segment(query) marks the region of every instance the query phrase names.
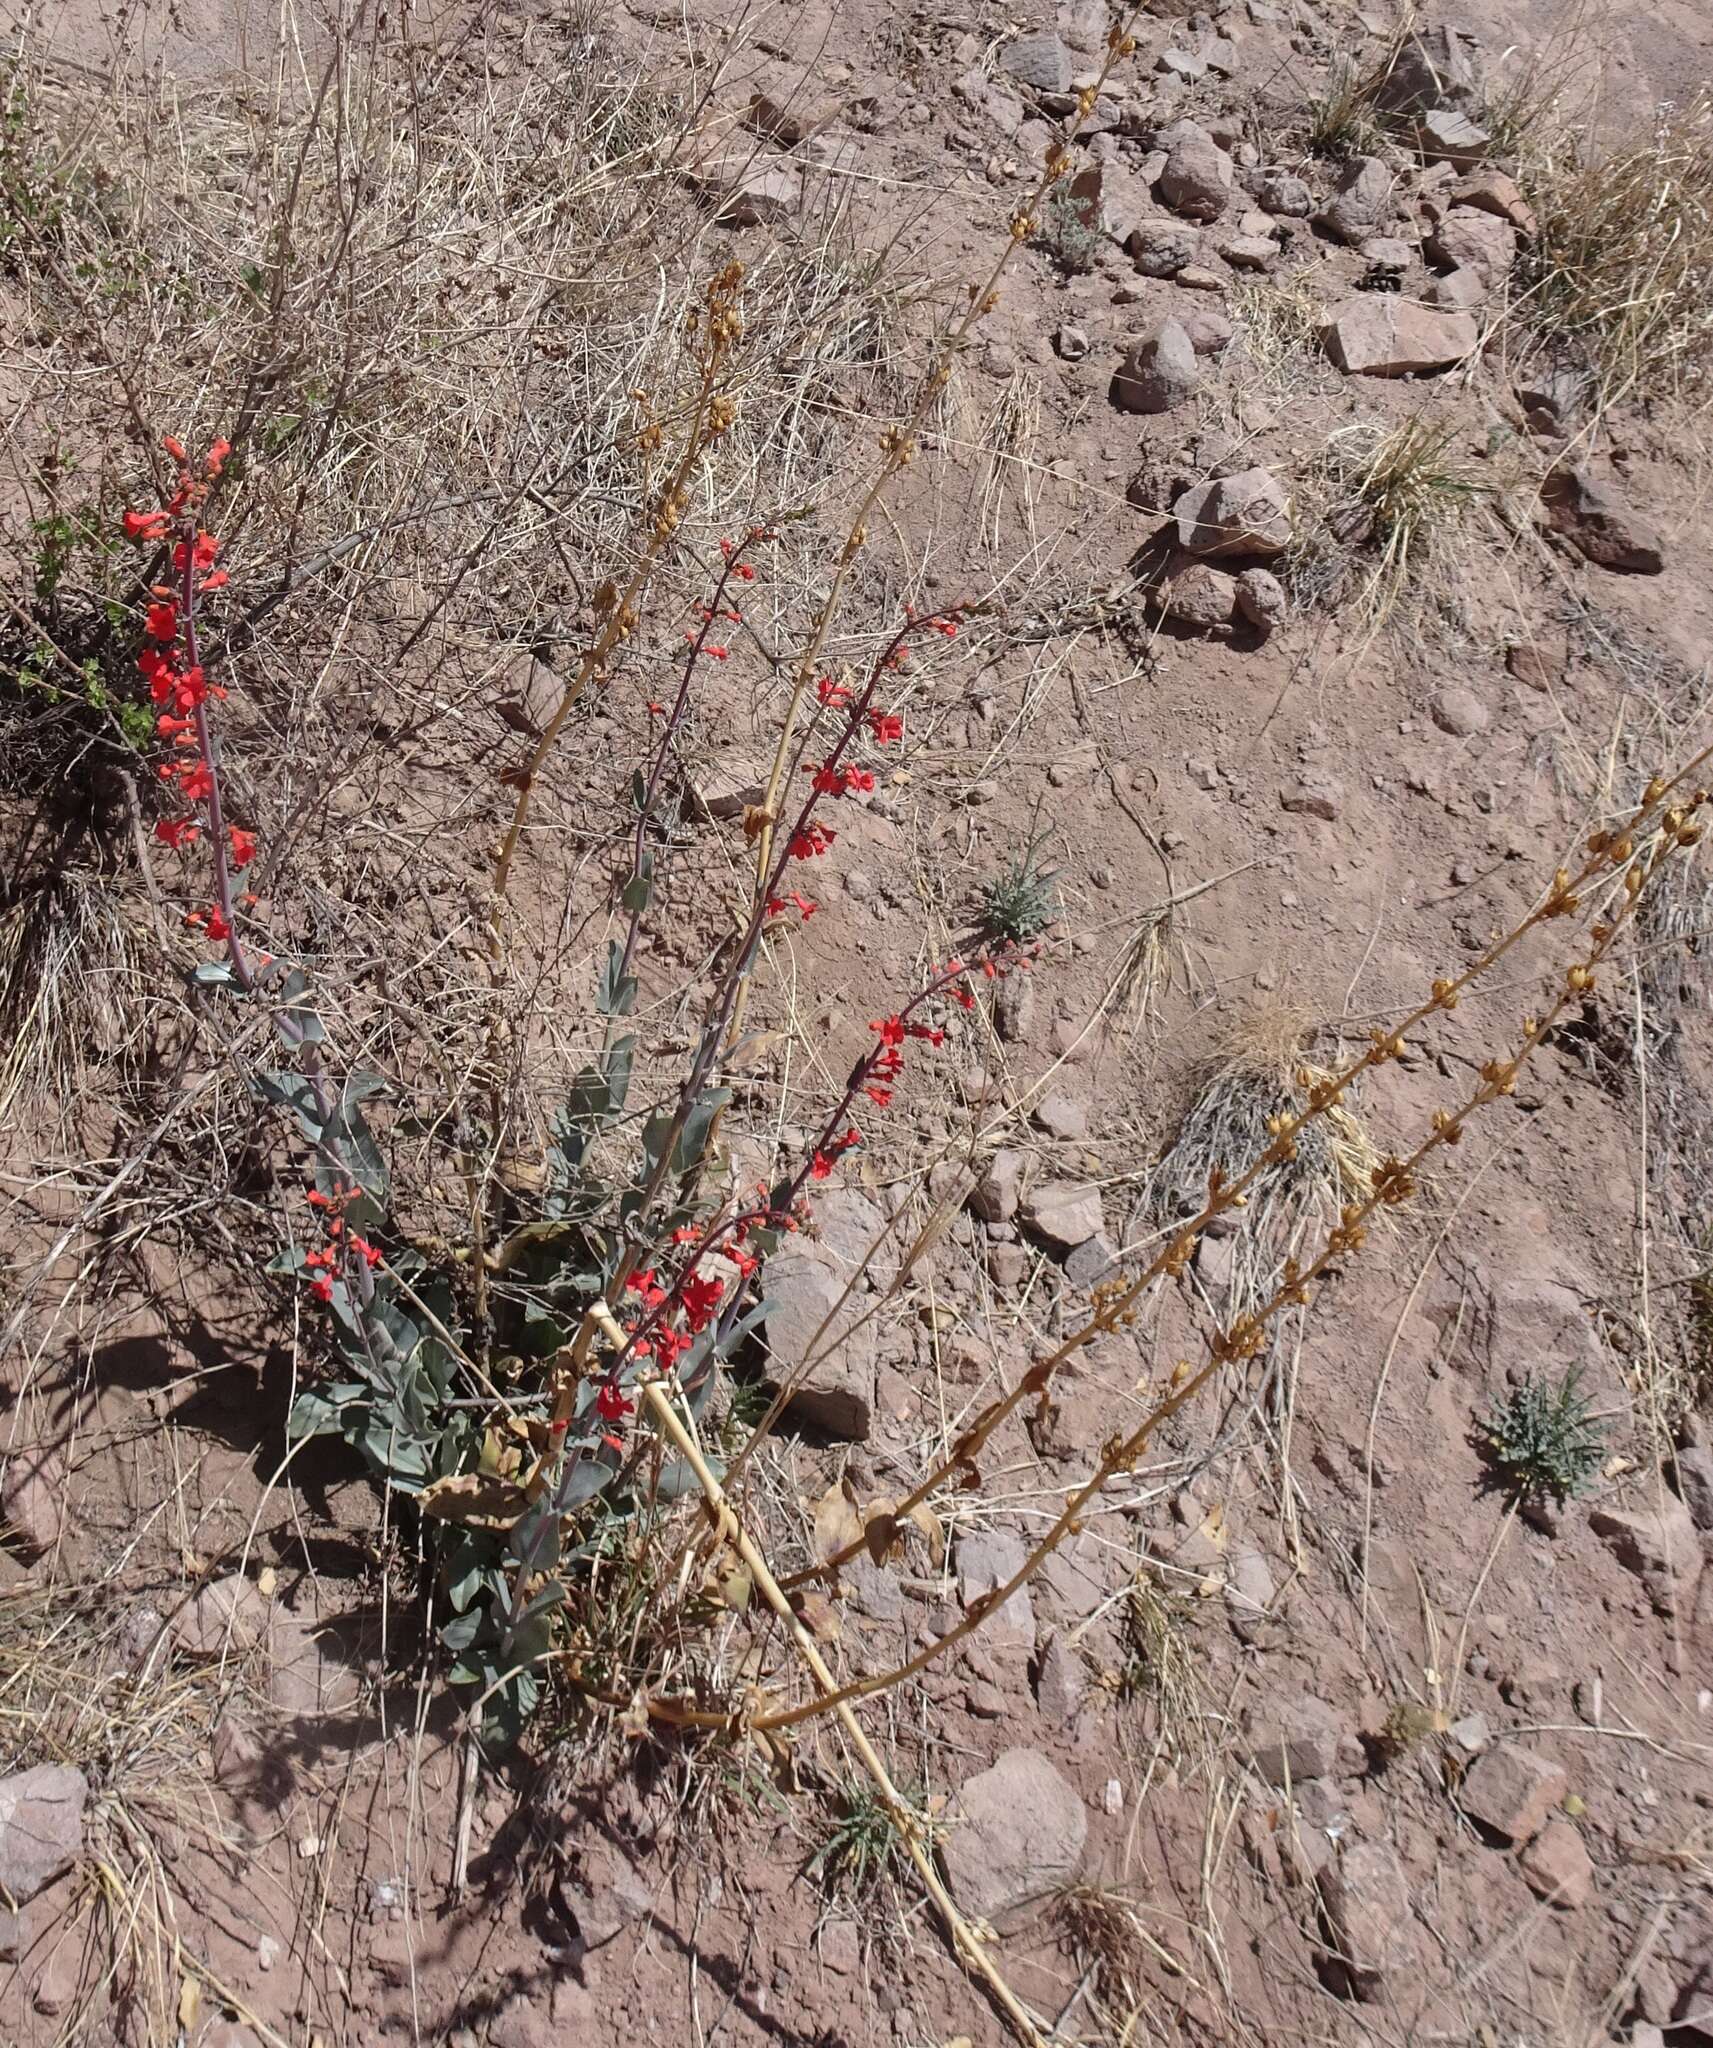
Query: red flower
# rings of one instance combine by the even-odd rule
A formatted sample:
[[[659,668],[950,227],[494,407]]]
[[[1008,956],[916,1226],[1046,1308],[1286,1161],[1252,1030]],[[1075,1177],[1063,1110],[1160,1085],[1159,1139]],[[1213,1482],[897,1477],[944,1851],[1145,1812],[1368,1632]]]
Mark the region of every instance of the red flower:
[[[170,436],[163,436],[161,446],[175,461],[183,466],[188,460],[186,450],[178,440]]]
[[[212,941],[226,940],[231,934],[231,925],[218,907],[212,907],[208,913],[205,928],[207,937]]]
[[[257,849],[257,840],[253,833],[238,827],[231,827],[230,833],[232,867],[241,870],[253,860]]]
[[[871,731],[876,743],[883,745],[902,739],[902,720],[900,715],[872,711],[868,714]]]
[[[604,1420],[616,1423],[634,1411],[634,1405],[615,1384],[608,1382],[601,1385],[596,1398],[597,1411]]]
[[[148,609],[145,620],[145,632],[154,639],[170,643],[177,639],[177,607],[170,602],[154,602]]]
[[[729,649],[723,645],[707,644],[702,651],[709,657],[719,661],[725,661],[728,657]]]
[[[199,760],[194,763],[183,763],[182,790],[186,799],[192,801],[205,801],[211,794],[214,786],[212,774],[206,762]]]
[[[209,576],[201,583],[200,588],[203,594],[225,586],[229,580],[228,572],[222,569]]]
[[[753,566],[747,563],[740,563],[734,568],[733,573],[736,577],[746,582],[754,579],[755,573]]]
[[[871,1021],[869,1028],[880,1035],[883,1046],[896,1047],[903,1043],[906,1033],[906,1027],[901,1016],[895,1014],[885,1019]]]
[[[189,818],[159,819],[154,826],[155,837],[174,851],[182,851],[196,840],[200,828],[196,821]]]
[[[863,1091],[876,1106],[884,1108],[892,1101],[893,1090],[888,1087],[869,1085]]]
[[[132,541],[156,541],[164,537],[167,524],[166,515],[158,511],[145,513],[126,509],[122,522],[125,536]]]
[[[706,1279],[692,1272],[683,1282],[681,1293],[686,1320],[692,1332],[699,1334],[705,1328],[717,1309],[724,1292],[724,1283],[716,1279]]]
[[[310,1292],[320,1301],[325,1304],[331,1304],[333,1293],[333,1282],[329,1277],[322,1276],[313,1281],[310,1286]]]
[[[821,705],[843,706],[849,699],[850,693],[847,687],[837,683],[830,676],[823,676],[817,679],[817,693]]]
[[[835,841],[837,834],[811,821],[804,829],[793,833],[787,849],[793,859],[813,858],[825,853]]]
[[[210,480],[217,478],[221,472],[224,461],[231,451],[231,443],[223,438],[218,438],[210,445],[205,464],[206,474]]]
[[[823,1151],[817,1150],[814,1154],[811,1162],[810,1177],[818,1182],[830,1177],[832,1170],[832,1162]]]

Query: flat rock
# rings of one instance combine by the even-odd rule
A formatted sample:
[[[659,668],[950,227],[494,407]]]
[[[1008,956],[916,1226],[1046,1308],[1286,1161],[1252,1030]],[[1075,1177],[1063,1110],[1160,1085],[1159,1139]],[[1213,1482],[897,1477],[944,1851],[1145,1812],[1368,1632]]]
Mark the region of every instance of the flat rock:
[[[1088,1290],[1093,1288],[1118,1270],[1119,1260],[1117,1250],[1102,1231],[1083,1241],[1066,1254],[1062,1270],[1071,1287]]]
[[[1453,108],[1434,108],[1423,114],[1416,124],[1417,144],[1424,158],[1430,163],[1447,163],[1458,169],[1468,169],[1483,162],[1494,151],[1492,134],[1465,114]]]
[[[1190,339],[1192,347],[1198,357],[1218,356],[1229,346],[1234,337],[1233,323],[1217,306],[1193,304],[1174,316]]]
[[[1532,1840],[1564,1797],[1569,1780],[1563,1767],[1514,1743],[1503,1742],[1485,1751],[1471,1766],[1462,1782],[1459,1795],[1463,1809],[1496,1834],[1519,1846]]]
[[[1411,1967],[1418,1955],[1408,1882],[1397,1854],[1385,1843],[1358,1841],[1346,1849],[1320,1873],[1319,1885],[1335,1953],[1346,1969],[1352,1991],[1364,2003],[1381,1999],[1399,1975]]]
[[[1280,168],[1267,168],[1251,175],[1247,185],[1259,205],[1269,214],[1289,218],[1306,218],[1312,210],[1313,200],[1311,189],[1301,176]]]
[[[1235,270],[1256,272],[1268,270],[1280,254],[1278,244],[1269,237],[1238,235],[1219,242],[1217,254]]]
[[[1472,208],[1493,214],[1505,220],[1523,237],[1532,238],[1539,228],[1536,216],[1515,180],[1507,174],[1492,168],[1482,168],[1464,179],[1453,188],[1449,195],[1454,205]]]
[[[1089,1125],[1087,1104],[1056,1090],[1043,1097],[1032,1112],[1032,1122],[1050,1137],[1062,1140],[1076,1140],[1087,1136]]]
[[[1519,1855],[1519,1868],[1533,1891],[1551,1906],[1563,1911],[1573,1911],[1586,1904],[1593,1890],[1594,1866],[1580,1831],[1569,1820],[1557,1819],[1549,1821]]]
[[[1073,1182],[1050,1182],[1033,1187],[1020,1203],[1019,1217],[1026,1231],[1052,1248],[1067,1252],[1099,1234],[1105,1225],[1099,1188]]]
[[[82,1851],[84,1810],[89,1787],[82,1771],[63,1765],[41,1765],[0,1778],[0,1886],[15,1905],[25,1904],[71,1867]]]
[[[1074,69],[1071,53],[1058,34],[1052,31],[1042,31],[1022,36],[1004,47],[999,56],[1000,69],[1020,84],[1036,91],[1062,93],[1070,90]]]
[[[1695,1592],[1705,1559],[1693,1518],[1684,1502],[1669,1494],[1659,1494],[1649,1504],[1622,1508],[1597,1505],[1590,1517],[1591,1527],[1606,1543],[1621,1564],[1640,1578],[1650,1598],[1662,1614],[1687,1617],[1693,1612]]]
[[[1006,1583],[1024,1566],[1027,1553],[1022,1538],[1008,1529],[981,1529],[959,1539],[956,1555],[960,1599],[966,1611]],[[1034,1648],[1036,1629],[1030,1590],[1025,1585],[982,1621],[979,1639],[993,1648]]]
[[[1376,233],[1392,215],[1395,176],[1383,159],[1369,155],[1352,158],[1344,167],[1325,206],[1316,217],[1317,225],[1340,241],[1355,246]]]
[[[1168,318],[1134,344],[1114,378],[1111,396],[1115,405],[1124,412],[1153,415],[1167,412],[1186,402],[1201,384],[1195,349],[1183,327],[1176,320]]]
[[[691,186],[708,207],[717,226],[745,228],[788,221],[798,212],[803,192],[799,175],[789,165],[741,149],[702,158],[687,174]]]
[[[313,1718],[336,1713],[347,1713],[357,1706],[361,1693],[360,1681],[326,1630],[283,1608],[274,1614],[270,1636],[271,1655],[268,1684],[269,1700],[283,1712],[296,1718]]]
[[[1549,473],[1541,488],[1541,501],[1553,529],[1565,536],[1584,558],[1601,567],[1621,573],[1660,574],[1664,567],[1663,541],[1657,528],[1634,512],[1612,485],[1599,481],[1581,466],[1561,464]]]
[[[1208,559],[1236,556],[1257,556],[1269,560],[1284,553],[1292,537],[1288,498],[1282,485],[1266,467],[1255,467],[1218,477],[1185,492],[1173,506],[1179,547],[1189,554]]]
[[[1327,318],[1321,334],[1333,363],[1346,373],[1394,377],[1443,370],[1462,362],[1475,351],[1479,339],[1475,321],[1466,313],[1442,312],[1401,296],[1369,293],[1344,303]]]
[[[1306,1693],[1279,1702],[1251,1725],[1248,1739],[1257,1772],[1265,1783],[1278,1788],[1335,1774],[1344,1727],[1335,1709],[1326,1701]]]
[[[1502,282],[1513,266],[1517,250],[1517,233],[1507,220],[1494,213],[1472,207],[1454,206],[1431,231],[1423,247],[1430,259],[1452,269],[1469,269],[1490,286]]]
[[[861,1322],[866,1306],[859,1289],[841,1303],[848,1278],[811,1247],[790,1240],[766,1262],[762,1291],[773,1304],[763,1324],[775,1378],[793,1379],[812,1356],[814,1362],[789,1399],[787,1412],[797,1424],[840,1441],[866,1441],[872,1426],[877,1372],[873,1322]]]
[[[1280,807],[1289,814],[1311,817],[1327,823],[1336,822],[1341,808],[1341,793],[1337,784],[1324,777],[1302,779],[1287,785],[1280,792]]]
[[[1492,295],[1492,287],[1480,274],[1471,270],[1458,269],[1429,281],[1422,294],[1423,302],[1440,312],[1472,312]]]
[[[936,1844],[949,1888],[964,1913],[992,1923],[1072,1883],[1080,1867],[1087,1831],[1087,1814],[1074,1787],[1044,1754],[1020,1747],[1004,1752],[990,1769],[967,1780],[948,1805],[945,1829]]]

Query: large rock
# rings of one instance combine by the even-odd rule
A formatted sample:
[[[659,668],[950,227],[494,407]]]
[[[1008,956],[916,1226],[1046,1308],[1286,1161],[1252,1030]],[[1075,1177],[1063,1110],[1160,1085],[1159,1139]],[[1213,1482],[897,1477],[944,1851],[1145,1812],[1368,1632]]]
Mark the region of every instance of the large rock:
[[[1256,467],[1211,480],[1186,492],[1174,505],[1178,545],[1190,554],[1213,559],[1230,556],[1276,557],[1284,552],[1292,536],[1286,492],[1268,468]]]
[[[1562,1766],[1508,1741],[1495,1746],[1478,1757],[1465,1776],[1458,1796],[1466,1812],[1498,1835],[1518,1846],[1531,1842],[1568,1790],[1568,1777]]]
[[[956,1552],[960,1599],[966,1611],[1010,1581],[1025,1564],[1027,1553],[1023,1541],[1014,1531],[1003,1529],[983,1529],[960,1538]],[[986,1616],[980,1627],[980,1639],[992,1647],[1034,1649],[1035,1619],[1028,1586],[1020,1588],[1000,1608]]]
[[[1517,234],[1509,222],[1495,213],[1472,207],[1453,206],[1430,234],[1424,245],[1429,258],[1450,268],[1468,268],[1489,285],[1496,285],[1508,275],[1516,258]]]
[[[1193,630],[1206,631],[1229,624],[1236,606],[1236,583],[1233,577],[1191,556],[1176,556],[1150,593],[1162,616]]]
[[[1233,160],[1206,131],[1189,122],[1178,123],[1160,138],[1167,151],[1167,159],[1159,180],[1160,195],[1174,210],[1203,223],[1219,219],[1231,197],[1235,175]]]
[[[1649,1596],[1662,1614],[1686,1617],[1693,1611],[1695,1590],[1705,1561],[1698,1534],[1687,1505],[1670,1494],[1659,1494],[1648,1504],[1622,1508],[1599,1506],[1591,1512],[1591,1527],[1604,1539],[1620,1563],[1640,1578]]]
[[[1599,481],[1580,466],[1561,465],[1550,472],[1541,488],[1541,499],[1550,522],[1590,563],[1623,573],[1660,574],[1664,566],[1663,543],[1658,529],[1632,511],[1612,486]]]
[[[1021,37],[1004,48],[999,57],[1000,67],[1020,84],[1037,91],[1063,94],[1070,89],[1073,75],[1073,62],[1070,52],[1057,33],[1043,31]]]
[[[1362,2001],[1379,2000],[1416,1959],[1419,1952],[1412,1917],[1409,1886],[1397,1854],[1384,1843],[1360,1841],[1353,1844],[1321,1873],[1319,1884],[1334,1952],[1347,1972],[1351,1991]]]
[[[1169,317],[1134,345],[1113,380],[1112,401],[1122,411],[1143,414],[1161,414],[1174,409],[1193,395],[1201,381],[1194,345],[1180,323]]]
[[[762,1284],[765,1297],[773,1303],[763,1325],[775,1378],[794,1379],[812,1357],[814,1362],[791,1396],[787,1412],[796,1423],[824,1435],[846,1441],[866,1441],[872,1425],[876,1372],[874,1323],[861,1321],[866,1304],[857,1289],[841,1302],[848,1278],[814,1248],[791,1240],[766,1262]]]
[[[1481,111],[1484,93],[1483,70],[1475,37],[1445,25],[1422,30],[1407,38],[1398,48],[1373,97],[1380,110],[1399,115],[1413,115],[1444,107],[1472,117]]]
[[[1381,158],[1370,156],[1352,157],[1343,170],[1326,205],[1317,216],[1317,224],[1339,240],[1354,246],[1374,235],[1391,216],[1394,181],[1392,170]]]
[[[1703,1446],[1689,1445],[1678,1451],[1675,1460],[1675,1474],[1678,1491],[1696,1529],[1704,1533],[1713,1533],[1713,1451]]]
[[[1322,337],[1332,361],[1346,373],[1394,377],[1442,370],[1464,361],[1479,345],[1475,321],[1466,313],[1441,312],[1396,295],[1363,294],[1338,307],[1322,326]]]
[[[1192,224],[1166,216],[1144,218],[1135,222],[1123,236],[1123,246],[1138,271],[1153,278],[1171,278],[1196,261],[1200,252],[1201,230]]]
[[[41,1765],[0,1779],[0,1888],[16,1906],[29,1901],[72,1866],[82,1851],[82,1818],[89,1787],[82,1771],[62,1765]]]
[[[991,1768],[967,1780],[950,1802],[937,1847],[948,1884],[959,1907],[969,1916],[995,1923],[1033,1902],[1062,1890],[1078,1873],[1087,1833],[1087,1815],[1075,1788],[1040,1752],[1018,1748],[1002,1753]]]
[[[1030,1234],[1055,1249],[1067,1252],[1101,1233],[1104,1221],[1099,1188],[1076,1183],[1050,1182],[1032,1188],[1020,1204],[1020,1221]]]

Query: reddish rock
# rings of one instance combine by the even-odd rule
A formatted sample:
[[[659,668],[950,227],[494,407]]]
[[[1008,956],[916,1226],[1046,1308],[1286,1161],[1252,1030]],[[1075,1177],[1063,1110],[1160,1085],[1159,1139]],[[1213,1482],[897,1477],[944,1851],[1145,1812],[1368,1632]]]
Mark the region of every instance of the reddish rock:
[[[1567,1912],[1585,1905],[1592,1892],[1594,1867],[1580,1832],[1567,1820],[1556,1819],[1548,1821],[1534,1840],[1522,1850],[1518,1865],[1531,1888],[1551,1905]]]
[[[959,1905],[967,1914],[993,1922],[1065,1887],[1077,1875],[1086,1838],[1087,1816],[1077,1791],[1044,1755],[1021,1747],[1004,1752],[989,1770],[967,1780],[950,1802],[937,1847],[948,1885]]]
[[[1364,294],[1334,310],[1322,327],[1322,337],[1332,361],[1346,373],[1393,377],[1429,373],[1459,364],[1475,351],[1480,336],[1468,313],[1442,312],[1415,301],[1392,295]]]
[[[1358,1841],[1321,1872],[1319,1883],[1334,1952],[1348,1973],[1351,1990],[1363,2001],[1377,2000],[1416,1959],[1418,1952],[1407,1880],[1395,1851],[1381,1843]]]
[[[1532,1840],[1564,1797],[1569,1780],[1562,1766],[1508,1741],[1488,1750],[1473,1763],[1462,1784],[1461,1802],[1466,1812],[1493,1832],[1520,1846]]]

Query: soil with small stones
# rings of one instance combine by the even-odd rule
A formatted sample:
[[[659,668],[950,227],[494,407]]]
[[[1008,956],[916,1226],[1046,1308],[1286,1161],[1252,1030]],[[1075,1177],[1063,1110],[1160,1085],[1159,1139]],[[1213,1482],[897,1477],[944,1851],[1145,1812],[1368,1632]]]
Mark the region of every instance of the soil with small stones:
[[[1062,914],[1032,978],[919,1063],[849,1178],[920,1228],[980,1134],[1012,1151],[1022,1199],[961,1207],[879,1318],[871,1435],[856,1445],[781,1438],[764,1501],[781,1565],[806,1559],[808,1509],[842,1478],[860,1501],[901,1492],[960,1424],[1078,1321],[1091,1283],[1031,1197],[1065,1183],[1117,1253],[1157,1241],[1148,1177],[1233,1042],[1336,1065],[1519,918],[1590,828],[1701,737],[1713,570],[1695,420],[1668,406],[1565,421],[1562,440],[1658,542],[1659,575],[1605,567],[1529,498],[1545,467],[1518,322],[1448,375],[1343,376],[1288,309],[1385,306],[1372,258],[1245,188],[1268,168],[1303,179],[1318,212],[1339,172],[1305,151],[1305,110],[1341,50],[1382,51],[1391,16],[1253,0],[1210,16],[1147,15],[1089,148],[1106,232],[1082,275],[1026,250],[886,522],[923,604],[999,587],[997,616],[911,686],[902,765],[847,816],[789,971],[758,995],[762,1041],[733,1147],[762,1171],[869,1040],[868,1021],[967,931],[980,885],[1040,833]],[[1307,1313],[1165,1428],[1020,1601],[865,1717],[902,1776],[963,1839],[948,1866],[1004,1905],[990,1955],[1062,2041],[1713,2041],[1713,1589],[1705,1500],[1675,1469],[1707,1420],[1659,1411],[1697,1342],[1683,1306],[1707,1226],[1694,1144],[1709,1098],[1707,973],[1693,950],[1619,965]],[[856,1764],[820,1723],[784,1773],[739,1743],[718,1762],[650,1738],[569,1769],[543,1743],[478,1774],[412,1609],[416,1542],[341,1450],[317,1442],[281,1469],[300,1342],[208,1221],[200,1254],[125,1244],[126,1288],[9,1372],[4,1599],[40,1642],[5,1688],[31,1702],[62,1667],[129,1719],[93,1743],[85,1857],[0,1926],[0,2037],[12,2042],[431,2044],[991,2042],[1007,2029],[948,1951],[906,1864],[855,1894],[820,1851]],[[713,106],[737,112],[755,91],[828,117],[794,148],[756,145],[782,199],[724,239],[755,267],[819,205],[848,207],[859,247],[899,237],[930,281],[984,276],[1068,82],[1096,68],[1106,12],[814,5],[742,14],[615,7],[591,59],[674,86],[719,59]],[[883,1670],[947,1631],[1286,1248],[1216,1236],[1131,1328],[1095,1343],[984,1449],[980,1490],[946,1506],[945,1543],[849,1572],[820,1632],[841,1675]],[[1213,559],[1192,616],[1149,596],[1184,488],[1264,468],[1319,535],[1337,506],[1327,454],[1426,412],[1475,489],[1465,525],[1378,606],[1372,546]],[[1357,1105],[1375,1148],[1405,1153],[1545,1002],[1568,955],[1533,946],[1416,1039]],[[484,785],[458,842],[417,841],[433,802],[386,789],[309,822],[297,856],[452,915],[510,798]],[[604,908],[577,804],[622,789],[648,726],[638,693],[616,691],[577,726],[525,867],[527,945]],[[1607,1435],[1590,1498],[1515,1515],[1478,1450],[1476,1418],[1526,1376],[1578,1367]],[[1584,52],[1606,80],[1599,123],[1623,136],[1713,55],[1705,12],[1683,3],[1606,20]],[[1138,220],[1187,221],[1158,191],[1157,136],[1196,121],[1234,180],[1218,221],[1195,224],[1201,280],[1144,275],[1122,245]],[[739,803],[709,803],[691,936],[643,959],[645,1005],[701,974],[746,861]],[[450,13],[472,92],[505,93],[559,55],[548,8]],[[258,9],[210,4],[147,19],[146,57],[204,85],[255,56]],[[1230,323],[1168,411],[1119,410],[1114,375],[1161,321]],[[1437,274],[1420,245],[1459,179],[1389,145],[1385,219],[1412,304]],[[764,773],[777,701],[747,640],[718,682],[722,790]],[[1555,53],[1571,25],[1540,3],[1454,13],[1487,52]],[[1164,972],[1139,994],[1121,970],[1150,915],[1213,879],[1172,914]],[[1218,578],[1273,563],[1292,601],[1268,631]],[[58,31],[70,66],[106,62],[104,17],[73,4]],[[1048,1788],[1023,1816],[967,1787],[1013,1754],[999,1781]],[[523,741],[485,707],[469,717],[499,764]],[[49,1191],[36,1203],[32,1259],[64,1219]],[[1312,1247],[1326,1213],[1282,1221]]]

